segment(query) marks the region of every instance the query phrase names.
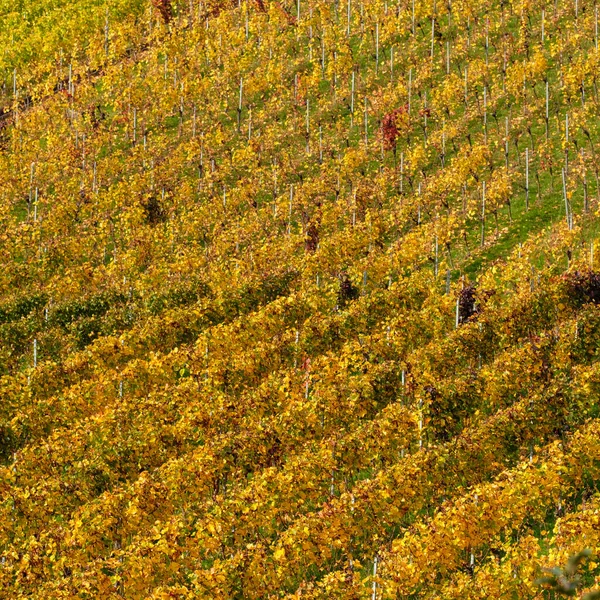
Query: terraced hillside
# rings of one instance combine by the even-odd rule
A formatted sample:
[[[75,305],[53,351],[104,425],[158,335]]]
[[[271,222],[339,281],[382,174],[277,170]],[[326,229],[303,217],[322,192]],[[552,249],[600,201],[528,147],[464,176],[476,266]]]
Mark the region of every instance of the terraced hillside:
[[[600,551],[600,263],[598,237],[600,146],[598,10],[591,0],[361,0],[35,0],[0,0],[0,537],[0,598],[52,599],[414,598],[461,599],[551,597],[534,583],[543,566],[561,565],[583,547]],[[582,567],[582,591],[600,586],[600,566],[593,558]]]

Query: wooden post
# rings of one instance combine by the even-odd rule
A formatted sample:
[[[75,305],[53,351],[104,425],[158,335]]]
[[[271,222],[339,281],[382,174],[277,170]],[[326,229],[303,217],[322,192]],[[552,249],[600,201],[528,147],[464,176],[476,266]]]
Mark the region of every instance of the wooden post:
[[[596,49],[596,52],[598,52],[598,8],[596,5],[594,8],[594,45]]]
[[[135,145],[137,140],[137,110],[134,106],[133,113],[133,145]]]
[[[239,90],[239,98],[237,114],[237,123],[238,133],[240,133],[241,125],[241,117],[243,97],[243,79],[244,78],[240,77]]]
[[[293,190],[294,192],[293,184],[290,184],[290,195],[289,204],[288,225],[288,235],[292,234],[291,233],[292,218],[293,202]]]
[[[457,297],[456,301],[455,310],[455,329],[458,329],[460,318],[460,297]]]
[[[401,152],[400,157],[400,181],[399,190],[400,194],[403,194],[403,161],[403,152]]]
[[[354,113],[354,106],[355,84],[355,72],[354,68],[352,72],[351,83],[351,126],[352,124]]]
[[[443,169],[445,165],[445,148],[446,144],[445,139],[446,141],[445,134],[445,119],[443,119],[442,128],[442,145],[441,164]]]
[[[584,196],[583,209],[584,215],[589,211],[588,192],[587,176],[587,172],[584,161],[584,152],[583,147],[580,151],[581,162],[583,166],[583,175],[582,179]]]
[[[526,200],[526,210],[529,210],[529,150],[527,147],[525,150],[525,180]]]
[[[508,116],[506,116],[505,119],[505,164],[507,171],[509,167],[509,123]]]
[[[546,80],[545,85],[545,115],[546,135],[547,140],[549,136],[549,82],[550,81]]]
[[[487,182],[483,181],[482,186],[482,198],[481,221],[481,245],[483,248],[485,241],[485,199],[486,183]]]
[[[364,102],[364,125],[365,145],[369,144],[368,143],[368,113],[367,98],[365,95]]]
[[[487,146],[487,90],[487,86],[484,86],[483,95],[484,114],[483,114],[484,136],[484,142]]]
[[[323,126],[319,125],[319,163],[322,164],[323,160],[323,155],[322,136],[322,127]]]
[[[347,36],[350,37],[351,29],[351,0],[347,0]]]
[[[376,25],[376,50],[375,54],[376,60],[376,74],[378,73],[379,57],[379,23],[377,20]]]
[[[428,144],[427,143],[427,90],[425,90],[424,95],[424,112],[423,116],[424,122],[424,145]]]
[[[565,169],[563,168],[561,169],[562,181],[563,195],[565,206],[565,212],[568,229],[571,230],[572,228],[572,222],[566,188],[566,176]]]
[[[376,580],[377,568],[378,557],[376,556],[375,556],[373,564],[373,573],[372,594],[372,600],[376,600],[377,592],[377,584]]]
[[[410,116],[411,110],[411,102],[412,82],[412,66],[409,70],[408,81],[408,113]]]
[[[309,99],[307,96],[306,103],[306,153],[308,154],[310,151],[309,141],[310,135],[310,112]]]
[[[568,149],[569,139],[569,115],[567,112],[565,115],[565,139],[566,143],[565,152],[565,175],[568,175],[569,153]]]
[[[420,400],[419,401],[419,420],[418,424],[419,430],[419,449],[422,449],[423,445],[422,432],[423,434],[423,403],[422,399]]]

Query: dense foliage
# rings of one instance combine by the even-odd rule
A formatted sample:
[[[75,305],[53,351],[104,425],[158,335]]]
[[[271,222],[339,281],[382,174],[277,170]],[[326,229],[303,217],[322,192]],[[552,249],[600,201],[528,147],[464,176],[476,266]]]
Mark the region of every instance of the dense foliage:
[[[582,548],[592,549],[571,588],[582,595],[600,585],[600,531],[600,267],[597,252],[600,152],[598,10],[591,0],[294,0],[0,0],[0,348],[0,596],[8,598],[457,598],[533,598],[555,593],[535,585],[543,567],[561,565]],[[572,585],[557,569],[547,585]]]

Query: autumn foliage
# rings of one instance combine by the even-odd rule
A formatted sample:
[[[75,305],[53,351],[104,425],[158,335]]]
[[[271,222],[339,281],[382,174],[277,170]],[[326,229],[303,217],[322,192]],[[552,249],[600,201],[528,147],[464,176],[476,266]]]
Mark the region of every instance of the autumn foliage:
[[[600,588],[600,273],[597,236],[600,193],[600,125],[598,11],[592,0],[390,1],[145,0],[0,2],[0,597],[14,599],[390,599],[550,598],[564,591],[577,598]]]
[[[167,24],[170,22],[173,16],[172,0],[152,0],[153,5],[158,11],[164,23]]]
[[[397,108],[390,112],[384,115],[382,122],[382,131],[384,143],[384,148],[387,150],[396,150],[397,140],[401,132],[400,126],[399,122],[402,116],[406,114],[406,108],[402,107],[401,108]]]

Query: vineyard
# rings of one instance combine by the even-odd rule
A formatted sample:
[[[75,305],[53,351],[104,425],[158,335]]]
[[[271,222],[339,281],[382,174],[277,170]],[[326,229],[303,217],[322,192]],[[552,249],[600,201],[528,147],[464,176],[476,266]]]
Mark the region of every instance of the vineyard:
[[[436,599],[555,598],[535,582],[545,567],[560,566],[586,547],[592,554],[581,566],[581,594],[600,587],[600,86],[599,8],[590,0],[0,0],[0,499],[0,598],[63,599]]]

